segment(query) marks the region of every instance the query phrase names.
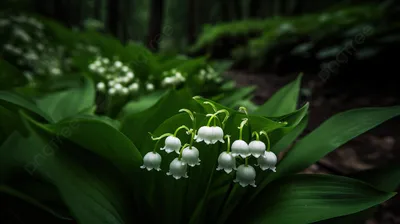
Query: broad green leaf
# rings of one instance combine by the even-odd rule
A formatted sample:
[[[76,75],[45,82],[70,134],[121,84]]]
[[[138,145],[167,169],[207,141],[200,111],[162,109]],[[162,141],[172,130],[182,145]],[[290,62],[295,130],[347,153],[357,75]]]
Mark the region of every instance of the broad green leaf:
[[[45,125],[34,123],[43,130],[51,133],[59,138],[65,138],[107,160],[112,163],[124,173],[133,177],[142,164],[142,156],[133,143],[123,134],[112,126],[108,124],[101,119],[94,116],[83,115],[70,118],[55,124]]]
[[[278,165],[279,167],[276,174],[282,175],[300,171],[317,161],[325,155],[352,139],[363,133],[396,116],[400,115],[400,106],[395,107],[379,108],[370,108],[356,109],[340,113],[327,120],[316,129],[297,143],[288,153],[282,161]]]
[[[38,175],[57,187],[64,201],[69,208],[74,218],[80,223],[86,224],[95,223],[114,223],[119,224],[126,223],[130,223],[132,213],[128,214],[127,208],[131,206],[130,190],[126,184],[124,184],[122,175],[110,162],[103,159],[91,152],[67,140],[61,138],[57,135],[50,135],[42,130],[40,126],[28,117],[24,115],[28,121],[32,131],[31,138],[21,138],[13,150],[13,158],[24,162],[26,169],[32,175]]]
[[[368,170],[358,172],[350,175],[350,177],[363,181],[373,186],[378,189],[383,191],[390,192],[395,191],[400,185],[400,166],[396,164],[391,164],[386,166]],[[377,206],[365,210],[354,214],[345,216],[337,217],[319,222],[317,223],[321,224],[345,224],[360,223],[368,218],[372,217],[377,210]]]
[[[30,204],[43,210],[58,218],[70,220],[70,219],[59,214],[54,211],[53,210],[53,209],[47,206],[36,199],[17,190],[10,187],[6,185],[0,185],[0,193],[6,194],[19,199]]]
[[[306,127],[308,123],[308,115],[306,115],[300,122],[299,124],[294,127],[291,131],[277,142],[271,149],[275,154],[278,154],[289,147],[302,133]]]
[[[0,59],[0,90],[9,89],[27,84],[28,81],[26,77],[16,68],[12,65],[6,61],[2,59]]]
[[[273,117],[281,116],[295,111],[298,102],[300,87],[302,76],[302,74],[300,74],[295,81],[288,84],[279,90],[265,103],[258,108],[253,114],[257,115]]]
[[[237,105],[235,103],[244,99],[252,93],[256,88],[252,86],[249,87],[245,87],[238,89],[225,93],[224,92],[224,97],[218,101],[219,103],[228,107],[232,107]]]
[[[147,95],[146,95],[142,97],[135,101],[131,101],[126,104],[118,116],[120,119],[123,118],[128,115],[138,113],[143,111],[149,108],[155,104],[164,94],[166,92],[162,91],[158,91]]]
[[[29,113],[32,113],[36,115],[36,116],[40,116],[41,118],[46,120],[52,122],[52,119],[37,106],[36,107],[35,103],[28,100],[21,96],[11,92],[4,91],[0,91],[0,104],[9,110],[13,111],[15,113],[20,109],[22,109]]]
[[[351,175],[350,176],[350,177],[366,182],[383,191],[395,191],[400,185],[400,166],[397,164],[390,164],[385,166],[358,172]]]
[[[306,224],[339,216],[356,213],[381,203],[393,197],[396,193],[389,193],[381,191],[363,182],[353,179],[344,177],[329,175],[307,175],[303,174],[290,176],[273,182],[262,191],[252,203],[252,206],[245,208],[240,208],[233,214],[238,214],[231,217],[231,221],[235,221],[249,223],[269,223],[292,224],[290,223]]]
[[[83,85],[81,87],[69,89],[64,91],[59,92],[50,94],[42,98],[37,100],[38,106],[50,116],[56,122],[71,116],[78,114],[85,109],[93,107],[95,100],[95,91],[93,82],[88,78],[85,77]]]
[[[277,172],[269,175],[266,181],[263,182],[260,189],[274,179],[278,178],[280,176],[296,173],[306,168],[330,152],[363,133],[392,118],[400,115],[400,106],[394,106],[396,107],[370,108],[355,109],[337,114],[326,121],[313,131],[294,145],[294,146],[277,165]]]

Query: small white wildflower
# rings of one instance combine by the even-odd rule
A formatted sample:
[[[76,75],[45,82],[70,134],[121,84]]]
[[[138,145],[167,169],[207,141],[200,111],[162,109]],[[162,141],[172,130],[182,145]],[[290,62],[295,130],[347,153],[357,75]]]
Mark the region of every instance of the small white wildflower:
[[[270,151],[266,151],[264,154],[257,159],[258,163],[257,165],[260,166],[261,169],[264,170],[270,169],[271,171],[276,172],[276,166],[275,168],[277,161],[277,157],[274,153]]]
[[[107,58],[103,58],[102,61],[104,64],[107,64],[111,61]]]
[[[108,91],[109,95],[111,95],[111,96],[116,94],[116,89],[112,88],[111,87]]]
[[[146,88],[149,92],[150,91],[154,90],[154,84],[150,83],[149,83],[146,84]]]
[[[54,67],[52,68],[51,68],[50,72],[54,75],[60,75],[61,74],[61,70],[59,68],[55,67]]]
[[[97,83],[97,86],[96,86],[99,91],[104,91],[106,87],[106,85],[102,82]]]
[[[252,155],[256,158],[260,157],[262,154],[263,156],[266,151],[266,146],[262,141],[254,140],[249,143],[249,150]]]
[[[89,68],[91,71],[95,71],[97,68],[95,64],[91,64],[90,63]]]
[[[139,84],[137,83],[132,83],[128,88],[129,90],[135,92],[139,90]]]
[[[216,170],[221,170],[223,169],[228,174],[232,172],[232,170],[236,170],[236,162],[235,158],[231,155],[232,154],[227,152],[223,152],[219,155],[218,160],[218,168],[217,166]]]
[[[113,80],[112,80],[108,82],[108,83],[109,86],[113,86],[117,83]]]
[[[116,83],[114,86],[114,88],[118,91],[122,90],[123,87],[120,83]]]
[[[192,146],[193,147],[187,147],[183,149],[182,154],[182,162],[186,163],[187,164],[192,167],[197,166],[195,165],[200,165],[199,152],[197,148]]]
[[[124,88],[121,89],[121,93],[124,95],[127,95],[129,93],[129,89],[124,87]]]
[[[104,67],[101,67],[97,68],[98,73],[102,74],[103,73],[105,72],[105,68]]]
[[[250,155],[249,148],[248,144],[245,141],[241,140],[235,140],[232,144],[231,149],[233,157],[240,156],[244,158]]]
[[[174,151],[179,154],[180,147],[182,146],[181,143],[180,139],[174,136],[168,136],[165,140],[165,145],[162,149],[161,147],[160,150],[164,150],[168,153],[170,153]]]
[[[170,164],[169,168],[169,172],[167,172],[167,175],[170,176],[172,175],[175,179],[179,179],[183,177],[184,178],[188,178],[187,173],[187,164],[183,162],[178,158],[175,158]]]
[[[256,172],[254,168],[252,166],[248,165],[240,165],[237,169],[236,174],[236,178],[234,181],[235,183],[239,183],[242,187],[245,187],[249,185],[255,187],[256,187],[255,182]]]
[[[195,142],[199,142],[203,141],[207,144],[211,144],[212,137],[213,135],[211,127],[205,126],[201,126],[198,131],[196,136],[193,138],[197,141]]]
[[[115,61],[114,66],[117,68],[119,68],[123,66],[122,62],[118,61]]]
[[[129,72],[129,68],[127,66],[123,66],[122,69],[122,71],[126,73]]]
[[[143,165],[139,168],[146,169],[149,171],[155,169],[153,170],[159,171],[161,170],[160,167],[162,159],[161,155],[156,152],[148,152],[143,158]]]
[[[128,72],[126,75],[126,77],[130,78],[130,79],[134,78],[134,73],[132,72]]]

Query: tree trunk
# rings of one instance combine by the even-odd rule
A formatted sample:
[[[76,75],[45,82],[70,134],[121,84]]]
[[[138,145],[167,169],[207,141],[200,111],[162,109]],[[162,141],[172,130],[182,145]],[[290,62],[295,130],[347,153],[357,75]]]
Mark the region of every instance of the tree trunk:
[[[119,38],[119,17],[120,13],[119,12],[120,0],[108,0],[108,4],[107,7],[108,11],[107,16],[107,28],[110,33],[116,37]]]
[[[301,14],[302,10],[301,3],[300,5],[300,0],[292,0],[292,3],[290,8],[289,15],[297,15]]]
[[[150,12],[150,19],[149,23],[148,36],[147,40],[148,46],[151,50],[156,51],[159,49],[159,44],[162,34],[162,21],[163,17],[164,1],[162,0],[153,0],[151,1]]]
[[[258,18],[259,12],[258,14],[259,10],[259,9],[261,5],[260,2],[261,4],[260,0],[251,0],[250,2],[249,11],[250,9],[249,16],[251,18]]]
[[[103,0],[95,0],[94,3],[94,18],[97,20],[102,21],[102,12],[103,4]]]
[[[195,42],[196,30],[196,1],[194,0],[189,0],[188,5],[188,12],[187,10],[188,16],[187,14],[188,21],[187,26],[188,24],[187,31],[188,44],[191,45]]]
[[[238,20],[242,19],[242,8],[241,1],[239,0],[234,0],[233,4],[235,17],[233,18],[236,18]]]
[[[123,17],[122,15],[123,20],[122,25],[123,25],[122,30],[122,39],[123,43],[127,43],[130,39],[131,38],[130,31],[131,24],[132,20],[132,10],[133,0],[125,0],[124,3],[122,10],[123,12]]]

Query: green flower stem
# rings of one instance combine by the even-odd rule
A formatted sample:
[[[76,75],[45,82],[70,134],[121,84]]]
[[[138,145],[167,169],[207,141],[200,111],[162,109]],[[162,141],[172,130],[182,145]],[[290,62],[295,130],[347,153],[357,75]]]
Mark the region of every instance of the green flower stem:
[[[254,131],[252,134],[252,137],[256,136],[256,140],[259,141],[259,136],[258,132]]]
[[[194,139],[196,132],[195,130],[191,129],[191,138],[189,146],[190,150],[191,149],[194,141]]]
[[[230,153],[230,148],[231,146],[230,141],[230,137],[232,136],[228,135],[224,135],[226,136],[223,138],[227,139],[227,151],[225,152]]]
[[[187,143],[185,144],[181,147],[179,155],[178,160],[181,160],[182,156],[183,149],[188,146],[190,145]]]
[[[183,125],[181,126],[175,130],[174,134],[173,135],[175,138],[176,136],[179,131],[179,130],[184,129],[188,131],[190,130],[187,126]]]
[[[217,110],[216,106],[212,103],[208,101],[205,101],[204,104],[210,105],[214,111],[215,112],[217,112]]]
[[[157,147],[161,139],[160,140],[159,138],[154,146],[153,152],[156,153],[156,149],[159,147]]]
[[[267,141],[267,147],[266,151],[270,151],[270,140],[267,133],[265,131],[261,131],[260,134],[264,135],[266,137]]]
[[[244,139],[242,138],[243,136],[243,130],[244,124],[245,126],[248,121],[247,117],[246,119],[245,117],[238,128],[239,128],[239,140],[240,140]]]
[[[245,165],[247,168],[248,164],[248,157],[246,157],[245,160]]]
[[[191,128],[195,128],[196,126],[196,119],[193,112],[187,109],[183,108],[184,109],[180,109],[179,112],[185,112],[189,115],[191,120],[192,120],[192,123],[193,127]]]
[[[158,137],[154,137],[149,131],[149,133],[151,136],[152,140],[159,140],[165,137],[169,136],[173,136],[174,135],[170,133],[166,133]]]
[[[241,106],[240,108],[239,106],[239,111],[242,112],[244,112],[247,116],[248,114],[247,109],[245,107]]]

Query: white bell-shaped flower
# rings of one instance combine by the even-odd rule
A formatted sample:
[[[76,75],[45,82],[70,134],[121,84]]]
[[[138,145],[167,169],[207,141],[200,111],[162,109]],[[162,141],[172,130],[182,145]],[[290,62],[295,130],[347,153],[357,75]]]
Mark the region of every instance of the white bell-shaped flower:
[[[217,126],[211,127],[206,126],[202,126],[198,131],[197,135],[195,136],[195,140],[198,142],[204,141],[207,144],[214,144],[218,141],[224,143],[223,136],[224,134],[222,128]]]
[[[214,144],[218,141],[222,142],[220,143],[225,143],[225,141],[223,139],[224,133],[221,127],[217,126],[213,126],[215,127],[211,127],[212,132],[211,137],[211,143]]]
[[[179,138],[172,136],[168,136],[165,140],[165,146],[159,150],[165,150],[165,152],[170,153],[174,151],[179,154],[179,151],[182,145],[181,146],[181,142]]]
[[[192,167],[197,166],[195,165],[200,165],[199,152],[197,148],[192,146],[191,147],[187,147],[183,149],[182,154],[182,162],[186,163],[187,164]]]
[[[258,140],[254,140],[249,143],[249,150],[250,154],[254,156],[256,158],[258,158],[266,152],[266,146],[264,142]]]
[[[196,136],[193,138],[197,141],[195,142],[199,142],[203,141],[207,144],[210,144],[211,142],[210,140],[212,135],[212,131],[211,127],[205,126],[201,126],[198,131]]]
[[[258,163],[257,165],[260,166],[261,169],[264,170],[270,169],[271,170],[274,172],[276,172],[276,166],[275,168],[277,161],[277,157],[274,153],[270,151],[266,151],[264,154],[257,159]]]
[[[222,169],[228,174],[232,172],[232,170],[236,170],[236,160],[232,155],[232,154],[227,152],[223,152],[219,155],[218,160],[218,167],[215,169],[218,170],[222,170]]]
[[[236,174],[236,178],[234,181],[235,183],[239,183],[242,187],[245,187],[249,185],[256,187],[255,182],[256,172],[254,168],[252,166],[248,165],[240,165],[237,169]]]
[[[167,172],[167,175],[172,176],[176,179],[184,178],[188,178],[187,173],[187,164],[182,161],[178,158],[175,158],[170,164],[169,168],[169,172]]]
[[[161,155],[156,152],[148,152],[143,158],[143,165],[139,168],[146,169],[149,171],[153,169],[154,169],[158,171],[162,170],[160,168],[161,162],[162,160]]]
[[[245,141],[241,140],[235,140],[232,144],[231,148],[232,156],[237,157],[235,156],[240,156],[244,158],[250,155],[249,147],[248,145]]]

